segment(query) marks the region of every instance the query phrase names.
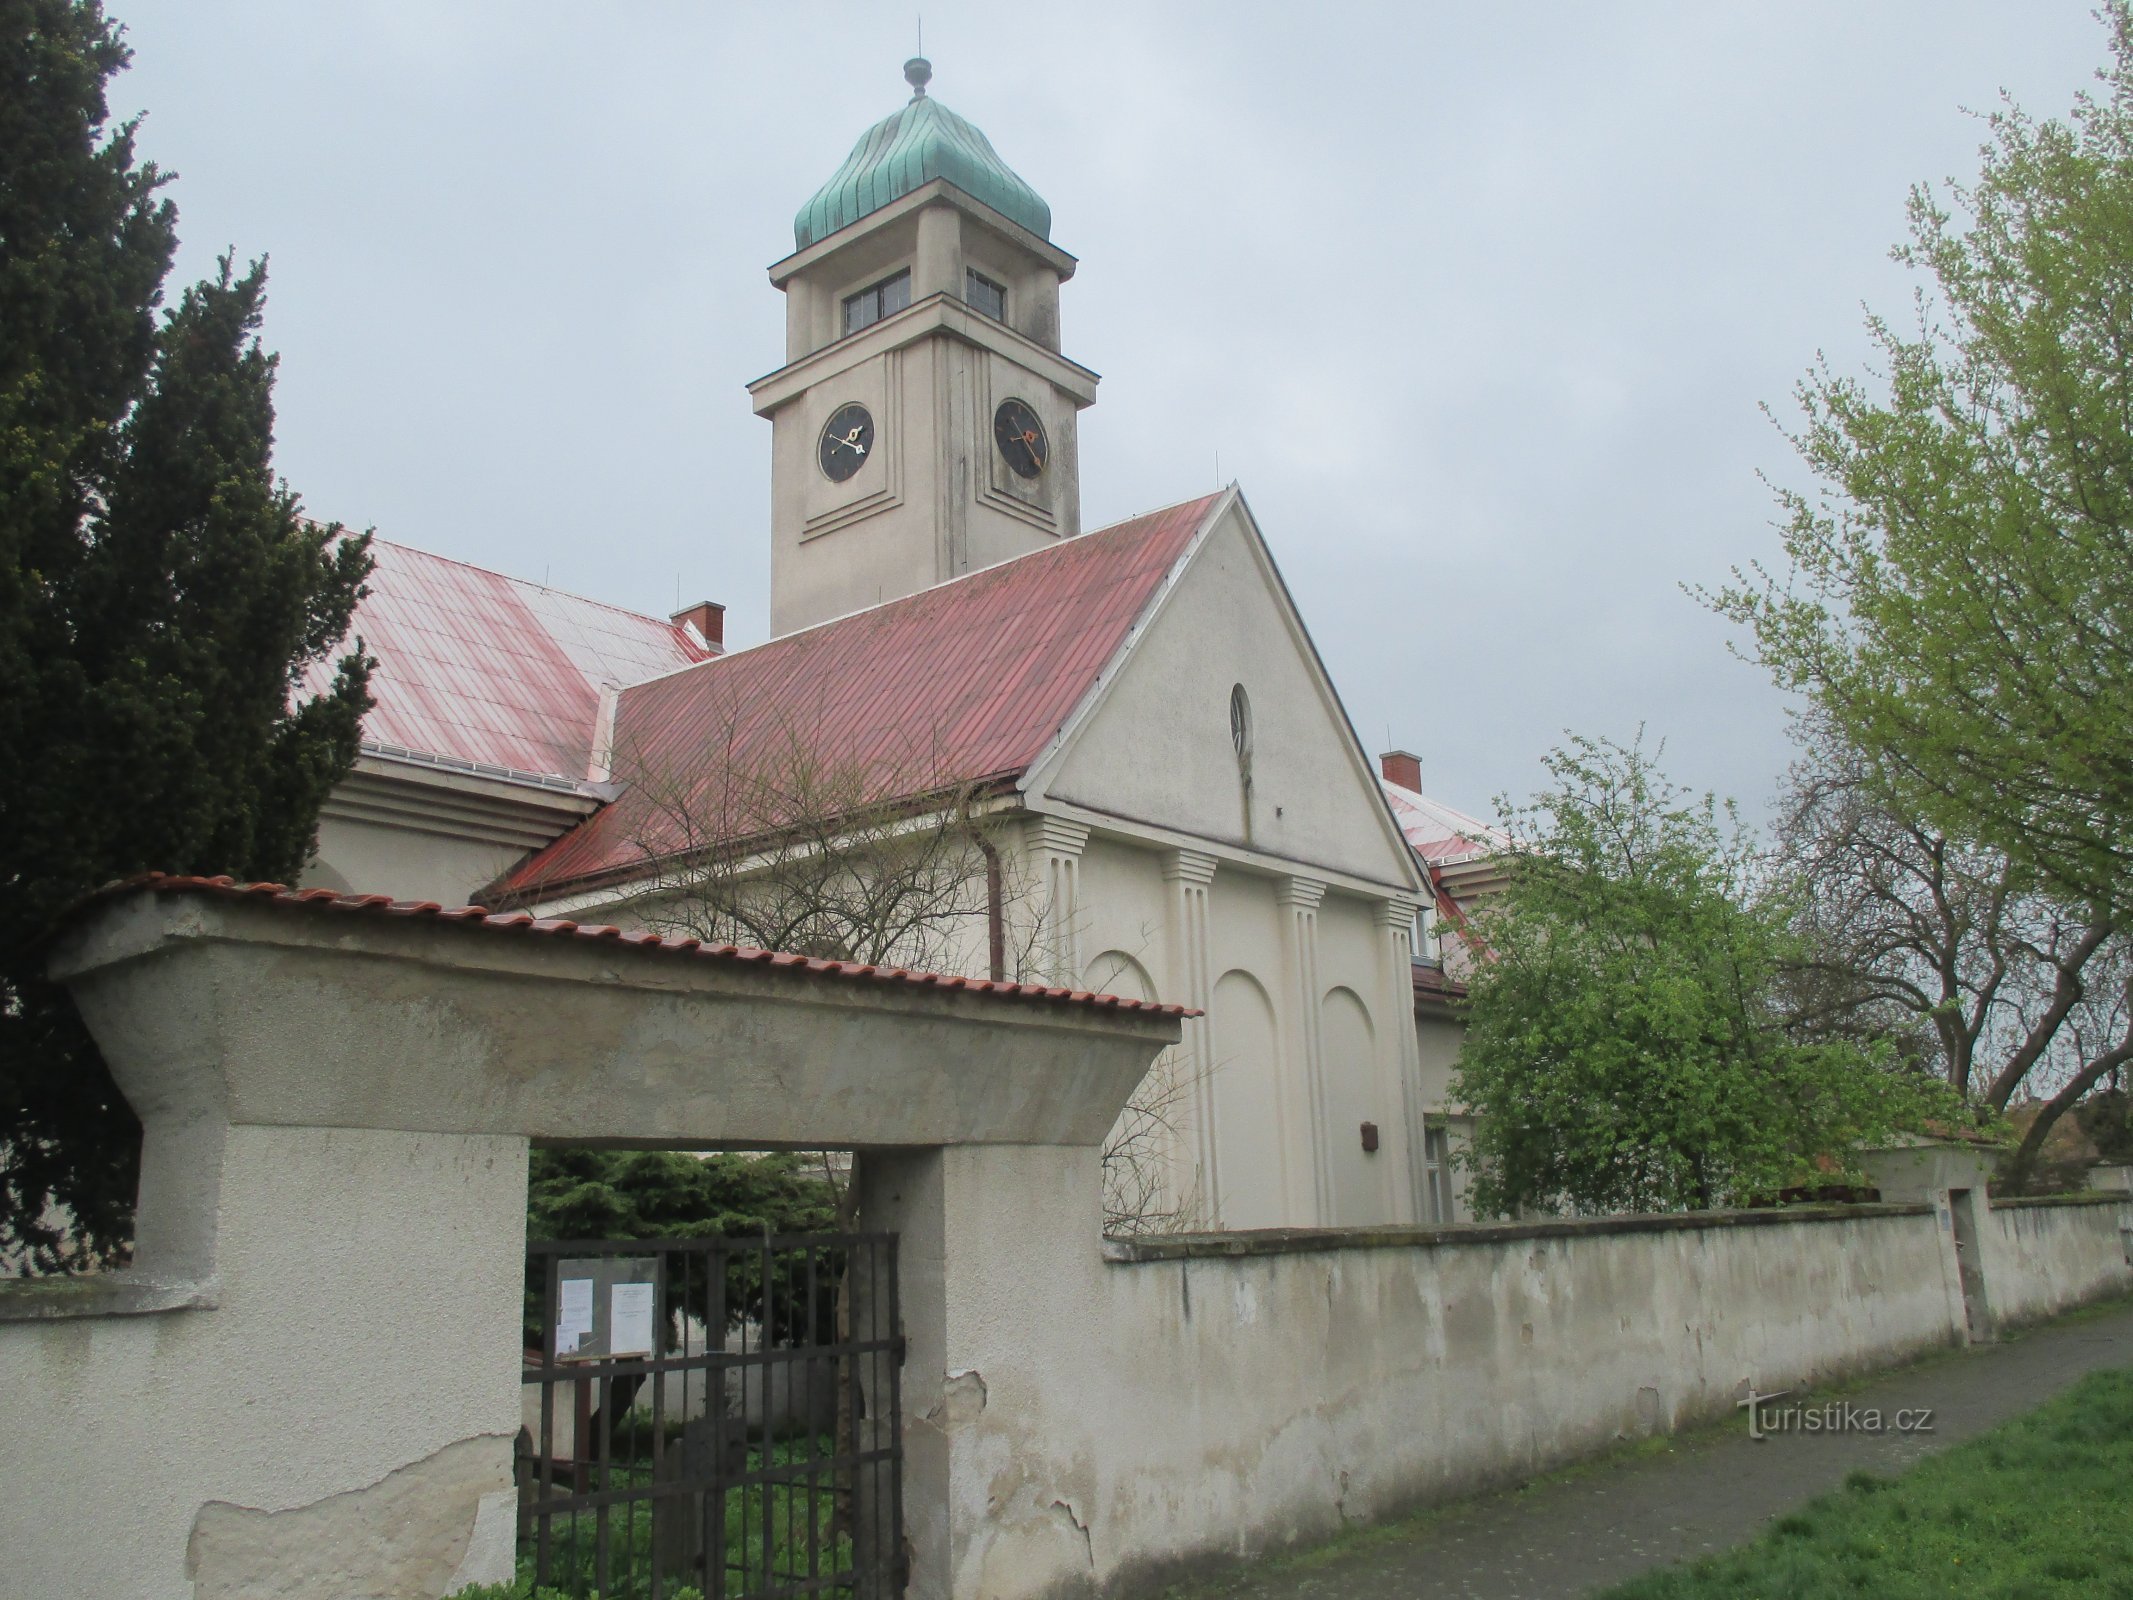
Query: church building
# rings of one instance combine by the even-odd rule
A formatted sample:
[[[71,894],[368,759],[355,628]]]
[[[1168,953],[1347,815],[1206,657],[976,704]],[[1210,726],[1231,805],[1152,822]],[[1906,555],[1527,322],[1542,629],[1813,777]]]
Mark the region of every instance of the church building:
[[[648,618],[384,542],[355,629],[379,664],[361,758],[327,805],[309,883],[420,899],[511,904],[585,925],[660,926],[662,899],[706,843],[676,812],[704,772],[769,757],[797,729],[825,762],[886,768],[922,750],[927,792],[982,807],[1042,915],[1033,975],[1058,985],[1197,1007],[1176,1057],[1163,1163],[1174,1214],[1208,1228],[1339,1226],[1453,1220],[1446,1085],[1457,1036],[1444,1005],[1458,983],[1415,944],[1450,901],[1426,843],[1468,872],[1496,843],[1479,824],[1431,806],[1395,751],[1381,774],[1360,745],[1243,494],[1236,486],[1087,532],[1081,527],[1077,417],[1097,399],[1098,376],[1062,353],[1062,292],[1076,261],[1052,241],[1050,210],[976,128],[931,97],[927,62],[909,62],[910,101],[871,129],[795,218],[794,251],[769,269],[786,303],[786,364],[747,387],[772,440],[770,640],[729,653],[717,605]],[[970,978],[997,975],[1001,951],[977,929],[953,967]]]

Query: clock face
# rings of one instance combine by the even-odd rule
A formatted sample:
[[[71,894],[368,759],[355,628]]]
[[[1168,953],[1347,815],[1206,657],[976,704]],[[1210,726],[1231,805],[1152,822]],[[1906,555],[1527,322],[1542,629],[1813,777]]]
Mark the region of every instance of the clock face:
[[[818,459],[822,472],[833,482],[847,481],[866,463],[874,447],[875,433],[873,419],[863,405],[849,402],[835,411],[826,424],[818,442]]]
[[[1033,409],[1023,400],[1010,398],[998,407],[995,417],[995,436],[997,445],[1011,469],[1023,478],[1034,479],[1043,472],[1048,456],[1048,444],[1042,424]]]

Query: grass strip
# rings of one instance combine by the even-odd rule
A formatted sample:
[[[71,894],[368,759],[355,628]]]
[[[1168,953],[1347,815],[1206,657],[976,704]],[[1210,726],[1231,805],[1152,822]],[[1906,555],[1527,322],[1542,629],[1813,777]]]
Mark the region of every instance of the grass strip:
[[[1777,1520],[1766,1535],[1741,1549],[1650,1574],[1604,1591],[1599,1600],[1940,1600],[1953,1595],[1992,1600],[2133,1600],[2133,1370],[2096,1371],[2043,1407],[1930,1458],[1895,1479],[1855,1471],[1841,1489]]]

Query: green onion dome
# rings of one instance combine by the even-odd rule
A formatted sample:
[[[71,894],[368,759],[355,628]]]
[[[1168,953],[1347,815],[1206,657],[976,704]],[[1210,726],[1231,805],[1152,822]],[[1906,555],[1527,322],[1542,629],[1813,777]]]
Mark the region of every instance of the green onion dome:
[[[943,179],[1039,236],[1049,238],[1050,207],[1001,160],[982,131],[926,95],[932,68],[922,57],[906,62],[905,77],[915,90],[909,104],[867,130],[831,179],[808,201],[795,218],[796,249],[804,249],[936,179]]]

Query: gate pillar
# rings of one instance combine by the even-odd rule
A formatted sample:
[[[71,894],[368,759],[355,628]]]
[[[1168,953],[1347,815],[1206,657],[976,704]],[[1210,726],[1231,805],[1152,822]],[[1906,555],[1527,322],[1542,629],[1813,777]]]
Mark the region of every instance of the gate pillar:
[[[1092,1145],[981,1145],[861,1152],[858,1171],[862,1224],[899,1233],[900,1291],[906,1350],[901,1389],[905,1452],[904,1500],[911,1600],[975,1600],[979,1596],[1064,1593],[1093,1580],[1092,1511],[1098,1492],[1089,1398],[1108,1358],[1102,1294],[1100,1146]]]
[[[529,1141],[710,1148],[938,1147],[879,1163],[880,1228],[911,1227],[923,1292],[905,1313],[929,1340],[935,1446],[911,1509],[927,1519],[924,1593],[971,1593],[960,1574],[985,1558],[970,1512],[985,1505],[985,1468],[953,1421],[966,1411],[1035,1417],[1055,1371],[1002,1374],[998,1362],[1052,1358],[1032,1319],[1067,1311],[1069,1271],[1097,1264],[1097,1145],[1157,1053],[1179,1039],[1180,1012],[1157,1005],[697,945],[604,928],[216,880],[159,879],[115,888],[77,914],[51,956],[145,1130],[135,1269],[59,1280],[0,1281],[0,1481],[0,1588],[53,1600],[205,1600],[261,1593],[435,1597],[512,1568],[511,1444],[520,1424],[525,1173]]]

